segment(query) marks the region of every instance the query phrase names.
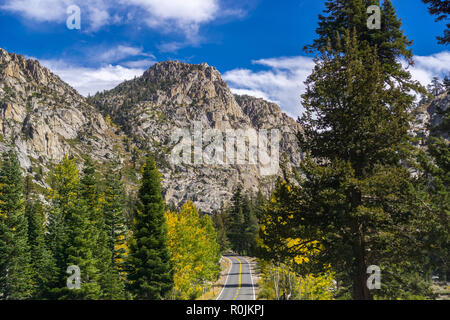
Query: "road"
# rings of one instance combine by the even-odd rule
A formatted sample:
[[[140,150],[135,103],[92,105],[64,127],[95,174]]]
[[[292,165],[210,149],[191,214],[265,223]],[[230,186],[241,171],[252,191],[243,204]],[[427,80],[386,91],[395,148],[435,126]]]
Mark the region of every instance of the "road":
[[[255,300],[255,292],[253,280],[253,276],[251,270],[250,264],[245,258],[237,256],[227,256],[223,258],[230,260],[231,264],[231,267],[227,277],[225,285],[222,290],[217,300]]]

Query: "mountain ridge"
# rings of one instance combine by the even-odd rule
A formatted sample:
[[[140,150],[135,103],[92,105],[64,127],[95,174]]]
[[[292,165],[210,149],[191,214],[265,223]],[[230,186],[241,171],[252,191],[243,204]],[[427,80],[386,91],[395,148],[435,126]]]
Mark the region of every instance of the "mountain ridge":
[[[131,189],[135,189],[139,174],[138,168],[143,155],[148,151],[154,153],[163,174],[163,185],[166,203],[179,205],[191,199],[204,212],[214,212],[230,199],[233,188],[240,184],[251,193],[266,189],[267,193],[276,177],[262,177],[255,166],[246,165],[226,166],[182,166],[170,164],[170,133],[177,128],[192,128],[194,121],[201,121],[204,129],[224,130],[229,129],[265,129],[278,128],[284,134],[281,141],[282,151],[289,156],[289,165],[299,160],[295,139],[298,124],[281,112],[279,107],[263,100],[250,97],[241,97],[233,94],[217,69],[206,64],[193,65],[177,61],[166,61],[155,64],[134,80],[125,81],[114,88],[89,98],[82,97],[77,91],[35,60],[0,49],[0,150],[5,150],[12,144],[17,151],[21,165],[27,173],[32,175],[34,182],[42,188],[48,188],[48,173],[51,167],[66,154],[81,159],[89,154],[99,164],[109,163],[112,159],[118,159],[122,167],[131,173]],[[269,121],[263,119],[270,114]],[[246,110],[252,111],[248,116]]]

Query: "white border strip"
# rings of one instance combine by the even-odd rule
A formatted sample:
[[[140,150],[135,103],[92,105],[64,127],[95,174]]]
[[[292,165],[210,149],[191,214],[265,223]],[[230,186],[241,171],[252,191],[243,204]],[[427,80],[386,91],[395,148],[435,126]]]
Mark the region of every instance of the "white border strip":
[[[232,260],[227,257],[222,257],[226,259],[231,263],[230,267],[228,271],[227,277],[224,284],[222,289],[219,295],[216,299],[216,300],[220,300],[221,297],[228,282],[228,278],[229,278],[233,265],[233,264]]]

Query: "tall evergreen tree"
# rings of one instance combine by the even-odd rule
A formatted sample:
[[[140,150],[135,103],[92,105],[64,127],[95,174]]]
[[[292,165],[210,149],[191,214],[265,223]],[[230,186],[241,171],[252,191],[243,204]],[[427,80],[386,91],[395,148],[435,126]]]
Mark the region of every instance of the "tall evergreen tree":
[[[153,300],[157,300],[164,299],[171,290],[173,286],[173,273],[167,241],[167,234],[168,230],[164,214],[165,206],[161,191],[160,175],[157,169],[155,161],[149,155],[143,167],[141,186],[138,193],[138,202],[135,214],[135,220],[133,234],[130,244],[130,253],[128,259],[128,273],[129,289],[136,299]]]
[[[0,299],[29,299],[33,293],[30,248],[28,242],[28,225],[23,198],[23,179],[17,157],[13,149],[3,153],[0,171]]]
[[[117,171],[117,164],[115,164],[108,172],[106,176],[104,196],[103,209],[107,238],[107,246],[111,253],[111,264],[112,268],[107,292],[110,298],[124,298],[124,281],[126,277],[126,273],[124,269],[124,265],[127,253],[127,232],[125,214],[124,210],[125,206],[125,197],[124,190],[120,175]]]
[[[405,87],[417,92],[425,93],[425,88],[421,87],[419,83],[412,80],[410,73],[404,70],[401,62],[399,58],[405,59],[410,65],[414,64],[412,51],[409,47],[413,44],[404,34],[401,28],[402,22],[397,16],[394,8],[390,0],[384,0],[381,9],[381,29],[370,30],[367,26],[369,15],[367,12],[367,8],[372,5],[380,5],[380,0],[328,0],[326,3],[326,9],[323,15],[319,15],[319,26],[316,31],[318,38],[314,40],[313,45],[305,46],[305,50],[309,52],[319,52],[322,50],[326,50],[329,45],[335,50],[345,50],[338,43],[347,30],[356,31],[359,48],[364,48],[368,45],[377,48],[377,55],[378,59],[381,63],[384,76],[381,80],[390,86],[395,85],[395,82],[399,82]]]
[[[242,186],[238,185],[234,191],[231,200],[231,205],[229,215],[230,219],[230,223],[228,237],[231,244],[231,249],[236,252],[242,254],[244,253],[244,238],[243,231],[245,224],[245,218],[242,204],[243,202],[243,197]]]
[[[256,238],[258,231],[258,221],[254,211],[253,204],[248,195],[243,192],[242,185],[238,185],[234,191],[231,201],[231,206],[228,213],[229,219],[228,234],[228,238],[231,244],[231,248],[238,253],[246,255],[251,255],[255,253],[256,249]]]
[[[92,245],[92,251],[94,256],[96,267],[99,273],[98,282],[102,290],[102,298],[111,299],[118,298],[123,292],[120,290],[119,279],[113,268],[112,261],[112,257],[113,253],[110,249],[105,216],[102,207],[103,197],[99,191],[99,185],[95,167],[93,160],[88,156],[84,163],[84,167],[82,176],[80,180],[80,190],[81,196],[86,203],[89,213],[90,227],[92,231],[93,240]]]
[[[54,273],[55,265],[46,241],[45,232],[46,234],[46,221],[43,204],[37,196],[30,192],[26,192],[26,207],[25,211],[28,223],[28,242],[30,246],[33,285],[33,299],[46,299],[51,286],[54,281],[51,277]],[[27,185],[31,184],[31,177],[27,175]]]
[[[48,238],[56,266],[56,282],[52,291],[53,298],[64,299],[99,299],[102,295],[99,278],[98,260],[95,255],[95,248],[98,237],[96,226],[93,222],[89,202],[94,198],[85,199],[85,190],[80,185],[80,176],[75,161],[65,156],[55,169],[52,177],[52,181],[49,234]],[[81,288],[71,290],[67,289],[67,279],[69,275],[66,273],[68,266],[79,266],[81,273]]]
[[[329,46],[322,54],[313,72],[306,82],[307,90],[303,96],[303,105],[306,111],[300,121],[305,133],[299,135],[300,147],[309,154],[301,167],[301,175],[297,176],[300,187],[292,186],[295,195],[285,202],[289,216],[281,217],[297,230],[288,238],[301,238],[307,243],[321,243],[321,254],[309,257],[314,266],[331,267],[336,271],[340,281],[350,285],[353,299],[372,299],[374,294],[384,297],[401,297],[403,293],[392,288],[400,288],[414,294],[424,294],[428,292],[415,292],[414,283],[409,281],[413,275],[420,274],[420,267],[426,258],[422,251],[425,244],[422,240],[427,232],[427,213],[415,195],[413,178],[405,166],[411,154],[408,134],[409,122],[409,109],[414,99],[402,85],[384,86],[385,72],[376,49],[368,45],[362,46],[356,34],[348,31],[343,41],[338,40],[335,47]],[[370,292],[366,284],[367,276],[366,272],[369,265],[379,265],[384,272],[383,289],[378,292]]]

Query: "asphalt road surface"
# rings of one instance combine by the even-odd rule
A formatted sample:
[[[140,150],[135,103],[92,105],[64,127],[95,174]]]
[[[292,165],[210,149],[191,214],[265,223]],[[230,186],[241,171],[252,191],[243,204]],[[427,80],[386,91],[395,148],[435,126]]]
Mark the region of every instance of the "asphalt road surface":
[[[225,285],[217,300],[255,300],[255,293],[253,279],[249,262],[245,258],[237,256],[226,256],[225,259],[229,259],[231,262],[231,267],[227,277]]]

